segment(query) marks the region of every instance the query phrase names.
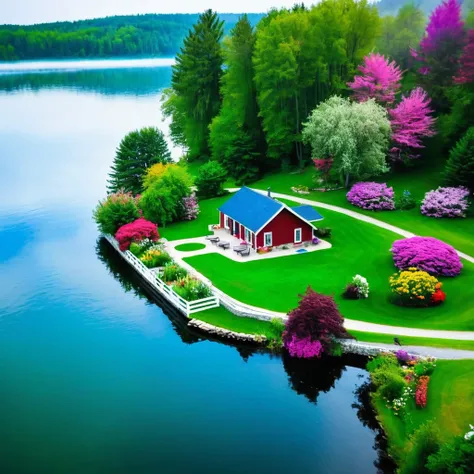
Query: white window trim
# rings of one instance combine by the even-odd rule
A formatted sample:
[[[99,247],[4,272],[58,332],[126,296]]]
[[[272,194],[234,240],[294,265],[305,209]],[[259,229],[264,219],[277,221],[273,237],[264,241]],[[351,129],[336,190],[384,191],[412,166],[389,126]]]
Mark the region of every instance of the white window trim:
[[[295,228],[294,231],[294,243],[301,243],[302,241],[302,228]],[[299,231],[300,238],[301,239],[297,240],[297,233]]]
[[[273,243],[272,232],[265,232],[264,235],[264,246],[269,247],[273,246]],[[266,242],[267,238],[267,235],[270,236],[270,244],[267,244]]]
[[[252,245],[252,233],[249,229],[245,228],[244,233],[245,241]],[[248,237],[250,238],[247,238]]]
[[[229,229],[229,217],[226,215],[224,215],[224,228]]]

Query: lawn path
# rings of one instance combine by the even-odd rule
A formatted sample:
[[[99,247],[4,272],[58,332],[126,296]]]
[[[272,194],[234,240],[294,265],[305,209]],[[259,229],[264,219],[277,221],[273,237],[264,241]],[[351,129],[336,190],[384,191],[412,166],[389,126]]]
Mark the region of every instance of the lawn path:
[[[414,237],[416,234],[376,219],[351,210],[318,201],[315,201],[308,199],[285,194],[272,192],[272,196],[293,201],[297,203],[320,207],[344,214],[354,218],[377,226],[391,231],[404,237]],[[466,254],[457,250],[456,251],[459,256],[472,263],[474,263],[474,257]],[[266,195],[266,191],[251,188],[257,192]],[[235,192],[240,188],[233,188],[228,191]]]

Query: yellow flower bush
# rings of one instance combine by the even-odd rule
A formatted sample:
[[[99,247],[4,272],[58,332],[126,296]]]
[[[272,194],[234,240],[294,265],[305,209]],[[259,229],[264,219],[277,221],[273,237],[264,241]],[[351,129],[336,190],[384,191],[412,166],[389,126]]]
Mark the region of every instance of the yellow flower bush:
[[[426,306],[431,304],[431,299],[436,290],[440,289],[442,284],[433,276],[424,271],[419,270],[416,268],[412,267],[407,270],[402,271],[391,276],[389,280],[392,292],[396,295],[395,302],[399,304],[406,304],[418,306]]]
[[[157,163],[148,168],[143,181],[145,190],[152,184],[156,181],[159,180],[170,166],[178,166],[173,164],[169,164]]]
[[[152,268],[165,265],[167,263],[171,260],[170,256],[165,252],[161,250],[157,249],[149,249],[139,258],[145,266],[149,268]]]

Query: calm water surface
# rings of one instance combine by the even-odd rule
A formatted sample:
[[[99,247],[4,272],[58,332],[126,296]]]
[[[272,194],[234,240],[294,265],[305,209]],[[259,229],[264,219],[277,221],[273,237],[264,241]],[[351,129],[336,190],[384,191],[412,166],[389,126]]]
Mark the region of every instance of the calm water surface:
[[[90,211],[104,193],[107,173],[120,139],[130,130],[151,124],[166,127],[159,112],[160,90],[170,84],[170,62],[159,65],[126,64],[128,68],[117,68],[111,61],[104,69],[62,65],[60,69],[49,63],[46,72],[30,65],[25,72],[0,70],[0,473],[7,474],[288,473],[376,473],[380,456],[376,428],[366,405],[366,373],[347,360],[309,364],[205,340],[186,330],[181,319],[152,303],[141,291],[132,274],[104,243],[100,242]]]

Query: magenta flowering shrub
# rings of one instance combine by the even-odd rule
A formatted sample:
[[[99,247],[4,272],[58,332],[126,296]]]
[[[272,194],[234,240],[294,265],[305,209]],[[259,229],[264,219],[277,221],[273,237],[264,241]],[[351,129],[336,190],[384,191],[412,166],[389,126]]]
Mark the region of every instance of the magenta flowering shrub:
[[[413,267],[433,275],[452,276],[456,276],[461,272],[462,266],[460,259],[453,247],[437,239],[430,237],[413,237],[395,241],[391,249],[395,266],[402,271]]]
[[[145,238],[156,242],[159,238],[157,225],[143,218],[139,218],[133,222],[120,227],[115,235],[115,238],[119,244],[120,250],[124,251],[128,249],[132,242],[140,242]]]
[[[347,194],[347,200],[352,204],[363,209],[368,210],[380,211],[381,210],[395,210],[394,192],[392,187],[387,187],[386,183],[366,182],[360,182],[355,184]]]
[[[426,216],[438,218],[447,217],[451,218],[464,217],[469,206],[469,203],[467,199],[470,193],[468,189],[464,187],[440,187],[435,190],[430,191],[424,195],[425,197],[421,204],[421,213]]]
[[[199,205],[196,196],[194,192],[189,196],[183,198],[184,215],[183,218],[185,220],[192,220],[196,219],[200,211]]]
[[[291,338],[285,342],[285,346],[289,353],[292,357],[305,358],[309,358],[320,357],[324,351],[323,346],[319,340],[312,341],[310,337],[300,339],[294,333]]]
[[[397,359],[400,363],[405,364],[408,362],[415,361],[416,359],[416,357],[409,354],[407,351],[400,349],[395,354],[395,355]]]

